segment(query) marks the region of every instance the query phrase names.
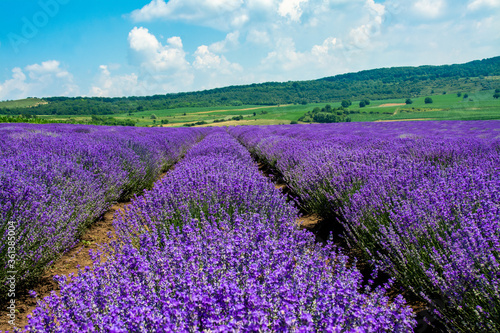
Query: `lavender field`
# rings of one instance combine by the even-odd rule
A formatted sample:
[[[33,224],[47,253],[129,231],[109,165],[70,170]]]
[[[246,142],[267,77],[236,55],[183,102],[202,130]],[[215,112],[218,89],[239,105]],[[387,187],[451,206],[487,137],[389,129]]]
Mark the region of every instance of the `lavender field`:
[[[377,270],[387,273],[412,294],[429,305],[438,319],[451,331],[481,331],[496,332],[500,330],[500,266],[500,121],[458,122],[433,122],[380,124],[345,124],[334,126],[306,126],[299,129],[293,126],[250,128],[238,127],[230,130],[253,154],[279,171],[292,191],[299,195],[304,209],[341,224],[340,231],[351,246],[363,251],[365,259]]]
[[[0,125],[0,205],[2,240],[0,247],[2,293],[10,291],[8,271],[17,271],[17,284],[34,279],[73,245],[84,230],[115,201],[132,196],[132,202],[124,214],[115,214],[114,225],[118,238],[95,256],[94,267],[82,269],[76,278],[59,277],[60,292],[39,300],[24,332],[239,332],[413,332],[417,327],[416,315],[403,296],[422,301],[446,331],[500,331],[500,275],[500,121],[457,122],[353,123],[326,125],[243,126],[226,129],[147,129],[68,125]],[[332,240],[317,244],[313,233],[298,228],[299,210],[320,216],[326,222],[335,223],[334,236],[340,235],[354,252],[335,245]],[[367,281],[353,263],[352,253],[360,253],[374,275],[379,272],[390,277],[383,285]],[[258,170],[257,161],[267,165],[280,175],[297,199],[291,200]],[[176,164],[158,181],[159,174]]]

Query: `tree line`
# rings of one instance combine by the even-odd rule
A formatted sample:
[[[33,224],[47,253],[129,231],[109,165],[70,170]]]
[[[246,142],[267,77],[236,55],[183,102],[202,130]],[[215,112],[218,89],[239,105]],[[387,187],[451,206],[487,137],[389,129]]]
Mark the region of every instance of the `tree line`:
[[[500,57],[496,57],[457,65],[405,67],[384,68],[345,74],[311,81],[270,82],[266,83],[226,87],[201,91],[149,96],[137,96],[112,98],[92,97],[55,97],[43,98],[49,103],[27,108],[0,108],[0,114],[9,115],[97,115],[130,114],[142,111],[194,107],[297,104],[320,103],[338,100],[373,100],[395,98],[408,98],[440,93],[438,89],[448,89],[456,91],[472,91],[498,88],[496,81],[484,79],[486,76],[500,76]]]

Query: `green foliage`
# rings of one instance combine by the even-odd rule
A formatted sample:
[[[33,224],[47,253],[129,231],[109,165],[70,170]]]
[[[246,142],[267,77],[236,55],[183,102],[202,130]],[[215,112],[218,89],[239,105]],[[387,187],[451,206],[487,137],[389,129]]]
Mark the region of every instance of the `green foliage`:
[[[359,107],[362,108],[366,106],[365,102],[363,101],[362,100],[359,104]]]
[[[157,116],[155,114],[151,114],[150,117],[150,119],[154,119],[153,120],[157,119]]]
[[[343,108],[348,108],[351,104],[352,106],[352,102],[349,100],[342,100],[341,104]]]
[[[385,68],[338,75],[317,80],[297,82],[272,82],[242,86],[234,86],[201,91],[140,97],[136,96],[122,98],[84,97],[54,97],[41,99],[28,99],[20,101],[0,102],[0,114],[11,115],[101,115],[130,114],[134,112],[146,112],[150,110],[169,110],[181,108],[228,106],[233,105],[272,105],[317,103],[353,99],[361,101],[374,100],[404,98],[408,96],[426,96],[432,91],[474,91],[498,88],[498,81],[486,77],[500,76],[500,57],[496,57],[457,65]]]
[[[183,126],[187,127],[191,127],[199,125],[203,125],[208,124],[204,121],[197,121],[199,122],[184,124]]]
[[[425,100],[425,104],[429,104],[433,103],[433,99],[429,97],[426,97]]]
[[[299,121],[306,122],[329,123],[350,122],[351,118],[346,116],[351,113],[355,113],[357,111],[351,111],[347,110],[342,106],[337,108],[333,108],[329,103],[323,108],[316,107],[311,111],[306,112],[303,116],[298,119]]]
[[[493,96],[493,98],[498,99],[500,97],[500,93],[495,93]]]
[[[112,117],[108,117],[100,116],[93,115],[89,124],[97,125],[118,126],[135,126],[135,122],[129,119],[121,120]]]
[[[406,98],[405,104],[408,105],[412,104],[413,102],[409,97],[407,100]]]
[[[298,124],[298,122],[296,121],[291,121],[290,124],[295,125],[293,124]]]
[[[459,91],[457,94],[457,97],[461,97],[462,95],[461,91],[460,93]]]

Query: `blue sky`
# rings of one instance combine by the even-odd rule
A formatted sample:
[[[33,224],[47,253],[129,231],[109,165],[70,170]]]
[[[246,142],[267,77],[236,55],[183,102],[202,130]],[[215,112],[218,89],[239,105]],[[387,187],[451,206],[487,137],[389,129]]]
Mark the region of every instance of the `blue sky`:
[[[500,0],[376,0],[123,0],[119,1],[75,0],[1,0],[0,5],[0,100],[54,96],[119,96],[146,95],[199,90],[230,85],[275,81],[306,80],[366,69],[397,66],[435,65],[466,62],[500,55]]]

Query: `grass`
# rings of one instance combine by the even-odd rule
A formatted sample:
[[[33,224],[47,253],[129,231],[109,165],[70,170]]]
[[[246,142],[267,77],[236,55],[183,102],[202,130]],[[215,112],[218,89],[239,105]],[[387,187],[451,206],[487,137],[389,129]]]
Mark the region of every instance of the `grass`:
[[[458,97],[456,93],[433,95],[412,98],[413,104],[405,105],[405,99],[373,100],[369,106],[363,108],[359,108],[359,101],[353,101],[352,106],[348,110],[358,110],[362,113],[348,115],[355,122],[426,120],[479,120],[500,119],[500,99],[493,99],[494,90],[486,90],[474,92],[462,92],[462,96]],[[168,124],[163,127],[176,127],[201,121],[205,121],[207,126],[261,125],[288,124],[292,121],[296,121],[307,112],[317,106],[321,108],[328,104],[334,107],[340,107],[340,101],[335,102],[300,105],[266,106],[250,105],[219,107],[196,107],[172,109],[150,110],[125,114],[120,114],[111,116],[120,119],[130,119],[135,121],[137,126],[160,126],[161,120],[168,120]],[[40,118],[64,120],[72,119],[79,121],[86,121],[91,117],[81,116],[58,116],[39,116]],[[17,101],[0,103],[0,107],[5,103],[37,103],[43,100],[35,99]],[[425,97],[430,97],[434,100],[432,104],[424,104]],[[243,116],[243,120],[236,121],[231,119],[236,116]],[[224,122],[212,123],[217,119],[226,119]],[[157,117],[155,124],[151,118],[152,113]],[[404,105],[383,106],[387,104],[402,104]],[[462,98],[465,93],[469,95],[466,99]]]
[[[35,106],[39,104],[45,104],[48,103],[43,100],[44,99],[34,98],[27,98],[29,99],[25,99],[10,101],[4,101],[0,102],[0,108],[20,108],[31,107]]]

